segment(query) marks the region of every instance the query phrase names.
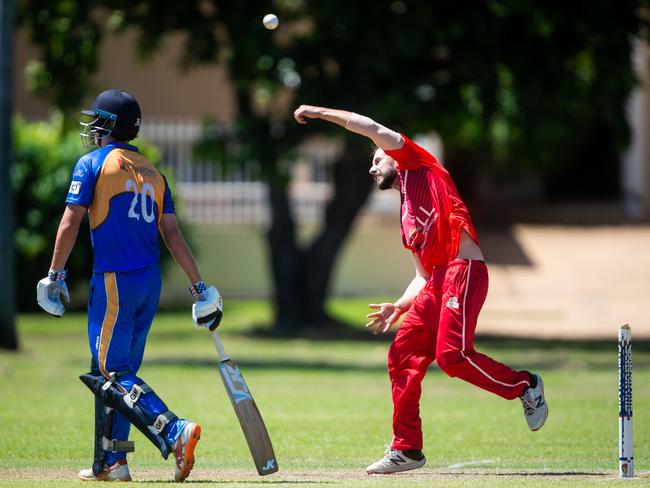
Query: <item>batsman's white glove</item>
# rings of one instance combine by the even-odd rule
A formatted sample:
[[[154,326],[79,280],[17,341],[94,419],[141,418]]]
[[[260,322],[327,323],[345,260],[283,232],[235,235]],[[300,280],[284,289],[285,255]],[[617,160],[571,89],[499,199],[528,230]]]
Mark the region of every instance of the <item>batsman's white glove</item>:
[[[206,288],[204,282],[199,282],[189,289],[195,297],[195,302],[192,307],[192,319],[196,328],[205,327],[211,330],[215,329],[219,326],[223,313],[223,308],[222,299],[217,289],[213,286]]]
[[[65,280],[67,274],[65,270],[60,271],[50,270],[48,276],[39,281],[36,288],[38,305],[48,313],[58,318],[62,316],[65,311],[65,307],[62,302],[61,297],[65,298],[66,302],[70,303],[69,293],[66,285]]]

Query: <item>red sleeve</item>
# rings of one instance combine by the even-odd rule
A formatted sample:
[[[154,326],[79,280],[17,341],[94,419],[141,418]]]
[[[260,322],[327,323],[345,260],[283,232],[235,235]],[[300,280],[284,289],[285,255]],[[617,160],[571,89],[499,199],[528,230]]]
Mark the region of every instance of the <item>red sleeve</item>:
[[[421,167],[442,168],[442,166],[435,157],[423,148],[415,143],[403,134],[404,143],[401,148],[393,150],[385,150],[384,152],[396,160],[399,170],[413,170]]]

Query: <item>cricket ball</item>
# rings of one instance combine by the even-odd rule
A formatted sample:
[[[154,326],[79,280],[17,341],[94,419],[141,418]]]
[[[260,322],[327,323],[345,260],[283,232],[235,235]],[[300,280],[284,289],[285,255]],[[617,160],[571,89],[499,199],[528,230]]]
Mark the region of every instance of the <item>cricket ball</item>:
[[[279,25],[279,21],[277,16],[274,14],[268,14],[264,16],[263,20],[263,24],[266,28],[270,30],[275,29]]]

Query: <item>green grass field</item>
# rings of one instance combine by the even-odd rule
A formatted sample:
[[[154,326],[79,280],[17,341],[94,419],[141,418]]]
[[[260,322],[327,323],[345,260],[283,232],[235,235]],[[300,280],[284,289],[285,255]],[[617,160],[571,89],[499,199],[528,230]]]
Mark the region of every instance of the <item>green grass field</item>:
[[[153,325],[141,374],[177,414],[201,423],[203,429],[196,466],[187,482],[236,486],[293,486],[299,484],[310,486],[487,486],[650,486],[650,444],[650,349],[647,342],[634,343],[635,456],[638,479],[619,481],[617,477],[617,366],[616,343],[573,343],[478,339],[477,348],[517,368],[531,368],[543,375],[550,409],[548,424],[536,434],[527,430],[519,401],[507,402],[433,369],[424,380],[422,410],[428,465],[414,473],[379,477],[365,476],[364,467],[381,456],[390,436],[391,405],[385,364],[388,341],[372,337],[358,341],[261,338],[250,334],[251,325],[268,324],[271,312],[266,302],[228,302],[222,336],[229,353],[239,362],[272,437],[281,471],[264,479],[257,476],[241,431],[216,369],[216,353],[206,331],[193,329],[189,313],[161,314]],[[23,349],[17,354],[0,352],[0,486],[69,486],[83,483],[75,478],[76,471],[91,464],[92,396],[76,377],[89,366],[84,315],[71,314],[57,320],[43,314],[19,317],[18,325]],[[135,428],[136,452],[129,456],[134,482],[168,483],[173,474],[173,460],[165,461]],[[347,320],[363,321],[366,300],[335,300],[330,309]]]

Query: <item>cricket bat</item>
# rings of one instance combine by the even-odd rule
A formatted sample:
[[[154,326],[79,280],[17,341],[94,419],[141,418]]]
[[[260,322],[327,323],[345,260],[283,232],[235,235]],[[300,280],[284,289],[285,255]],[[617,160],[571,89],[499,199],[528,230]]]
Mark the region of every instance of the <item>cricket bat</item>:
[[[225,387],[241,426],[259,475],[264,476],[278,471],[278,467],[272,444],[259,410],[237,365],[227,354],[217,332],[213,329],[211,336],[220,357],[219,371]]]

